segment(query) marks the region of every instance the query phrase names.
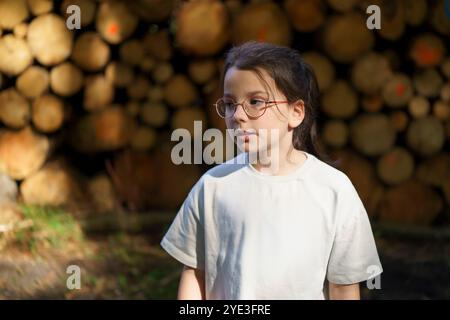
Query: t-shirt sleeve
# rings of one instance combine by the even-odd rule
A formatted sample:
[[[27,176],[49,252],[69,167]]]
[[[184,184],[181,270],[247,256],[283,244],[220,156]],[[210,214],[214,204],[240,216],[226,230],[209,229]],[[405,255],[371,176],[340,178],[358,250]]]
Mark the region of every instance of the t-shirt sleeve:
[[[205,250],[204,239],[203,203],[202,194],[201,179],[192,189],[180,208],[168,230],[161,241],[160,245],[174,258],[185,265],[193,268],[204,269]]]
[[[350,180],[346,177],[344,185],[339,191],[336,209],[336,231],[329,259],[327,271],[327,278],[330,282],[338,284],[351,284],[361,282],[375,277],[382,273],[382,268],[377,251],[375,242],[368,216],[363,204],[356,190]]]

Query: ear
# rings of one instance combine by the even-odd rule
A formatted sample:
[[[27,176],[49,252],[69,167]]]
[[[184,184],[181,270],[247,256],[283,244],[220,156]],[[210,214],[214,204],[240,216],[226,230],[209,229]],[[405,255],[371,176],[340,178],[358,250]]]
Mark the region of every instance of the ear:
[[[299,126],[302,122],[305,116],[305,107],[304,102],[301,98],[291,105],[288,124],[290,128],[294,129],[295,128]]]

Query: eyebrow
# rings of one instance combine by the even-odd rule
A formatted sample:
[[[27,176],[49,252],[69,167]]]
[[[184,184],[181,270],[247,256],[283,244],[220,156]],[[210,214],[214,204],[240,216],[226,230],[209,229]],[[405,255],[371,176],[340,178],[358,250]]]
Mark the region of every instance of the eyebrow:
[[[269,94],[267,92],[258,90],[257,91],[253,91],[247,92],[247,96],[249,96],[259,93]],[[235,96],[233,94],[225,93],[224,96],[230,97],[234,98]]]

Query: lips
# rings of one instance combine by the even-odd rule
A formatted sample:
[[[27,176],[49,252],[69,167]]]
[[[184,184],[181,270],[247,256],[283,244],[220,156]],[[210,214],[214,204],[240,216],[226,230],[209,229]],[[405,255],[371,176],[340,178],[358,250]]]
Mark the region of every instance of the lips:
[[[235,135],[238,136],[248,137],[248,136],[256,134],[256,130],[252,129],[245,130],[241,129],[236,129],[235,131]]]

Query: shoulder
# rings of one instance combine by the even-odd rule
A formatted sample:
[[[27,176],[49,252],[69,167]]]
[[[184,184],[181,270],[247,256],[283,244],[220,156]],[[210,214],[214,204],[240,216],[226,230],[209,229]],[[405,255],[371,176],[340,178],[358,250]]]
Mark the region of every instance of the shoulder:
[[[231,178],[235,177],[238,172],[246,165],[246,158],[244,152],[235,157],[228,160],[211,168],[204,172],[200,178],[193,187],[191,191],[192,195],[203,191],[206,183],[216,183],[220,180],[221,181],[227,181],[227,178]]]
[[[314,156],[313,156],[312,160],[313,164],[312,166],[313,168],[311,178],[317,183],[339,192],[352,191],[354,187],[349,177],[343,172],[337,168],[325,162]]]
[[[209,169],[203,174],[202,179],[207,180],[205,179],[222,178],[227,177],[239,172],[242,168],[246,166],[246,153],[242,153],[230,159]]]

